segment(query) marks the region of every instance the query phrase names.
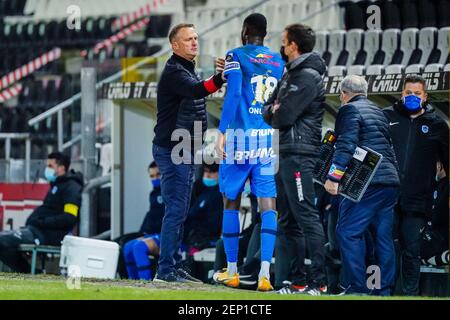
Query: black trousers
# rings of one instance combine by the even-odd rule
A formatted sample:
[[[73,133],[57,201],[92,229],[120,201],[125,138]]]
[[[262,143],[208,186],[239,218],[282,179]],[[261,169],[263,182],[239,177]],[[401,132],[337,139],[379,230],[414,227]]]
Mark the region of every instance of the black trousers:
[[[277,201],[279,236],[278,250],[276,256],[283,255],[282,251],[295,244],[297,250],[298,264],[295,266],[297,274],[292,275],[293,280],[302,278],[304,270],[302,263],[305,254],[301,238],[304,237],[309,258],[312,262],[308,279],[309,285],[316,286],[325,282],[324,261],[324,246],[325,240],[323,226],[320,220],[319,213],[315,205],[315,200],[316,196],[313,181],[313,171],[316,160],[315,158],[301,156],[296,154],[279,154],[279,169],[276,175],[277,195]]]
[[[17,230],[5,231],[0,232],[0,260],[15,272],[24,273],[30,273],[30,266],[26,260],[18,250],[19,244],[34,244],[36,237],[29,229],[25,227]]]
[[[396,220],[396,228],[400,252],[400,268],[399,272],[401,285],[402,294],[409,296],[415,296],[419,295],[420,268],[421,262],[420,252],[421,236],[421,229],[425,227],[426,221],[425,214],[413,212],[403,212],[397,209]]]

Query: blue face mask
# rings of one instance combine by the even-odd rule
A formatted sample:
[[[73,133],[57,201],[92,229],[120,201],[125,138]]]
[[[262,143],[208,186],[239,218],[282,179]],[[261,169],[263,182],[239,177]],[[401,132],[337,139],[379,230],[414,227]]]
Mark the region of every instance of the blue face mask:
[[[49,167],[46,167],[44,173],[45,179],[50,182],[54,182],[56,179],[57,178],[55,170]]]
[[[159,188],[160,186],[160,179],[152,179],[151,182],[152,180],[152,184],[154,188]]]
[[[410,113],[413,114],[419,111],[422,107],[422,102],[421,98],[414,95],[409,95],[402,98],[403,105],[404,105],[406,110]]]
[[[205,186],[209,187],[213,187],[217,185],[218,183],[218,179],[207,178],[203,177],[203,182],[205,185]]]

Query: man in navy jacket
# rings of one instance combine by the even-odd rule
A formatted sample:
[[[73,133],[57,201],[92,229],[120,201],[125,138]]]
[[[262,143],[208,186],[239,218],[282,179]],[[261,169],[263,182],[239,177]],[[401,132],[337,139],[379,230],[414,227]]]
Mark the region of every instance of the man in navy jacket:
[[[340,205],[336,233],[338,244],[341,252],[344,275],[344,285],[348,294],[367,294],[390,295],[394,284],[395,276],[395,253],[392,235],[393,221],[393,210],[397,200],[399,180],[397,163],[389,134],[389,125],[381,109],[367,99],[367,83],[363,77],[352,75],[344,78],[341,83],[341,92],[340,99],[342,103],[336,119],[335,128],[337,136],[336,147],[325,188],[330,193],[336,196],[339,183],[354,153],[357,146],[365,146],[383,155],[383,159],[361,201],[357,203],[347,199],[343,199]],[[372,231],[375,241],[374,246],[378,269],[370,270],[374,275],[374,281],[366,281],[366,248],[364,234],[368,230]]]
[[[174,27],[169,34],[169,40],[172,46],[173,54],[166,64],[159,81],[157,91],[157,123],[155,127],[155,137],[153,141],[153,156],[161,172],[161,192],[165,208],[165,214],[162,222],[160,255],[158,270],[154,280],[168,282],[185,282],[193,279],[181,266],[181,256],[178,251],[183,238],[183,225],[188,214],[194,174],[193,154],[192,149],[185,148],[177,152],[174,148],[179,142],[171,140],[178,133],[189,133],[190,137],[187,142],[188,147],[194,141],[194,146],[201,146],[203,133],[206,129],[206,112],[205,97],[219,89],[224,83],[221,72],[206,80],[201,80],[195,71],[195,58],[198,53],[198,36],[192,24],[181,24]],[[193,124],[200,124],[201,132],[195,132],[194,128],[199,127]],[[185,141],[181,141],[182,146],[186,146]]]

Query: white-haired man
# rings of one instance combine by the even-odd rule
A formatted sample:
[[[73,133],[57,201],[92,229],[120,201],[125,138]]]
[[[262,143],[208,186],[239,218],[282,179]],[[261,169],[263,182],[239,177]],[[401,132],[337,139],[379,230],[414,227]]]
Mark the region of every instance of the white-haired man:
[[[336,236],[341,253],[344,276],[344,285],[348,294],[365,294],[390,295],[395,279],[395,254],[392,235],[394,207],[397,200],[399,180],[397,162],[389,134],[389,124],[381,109],[367,99],[367,91],[368,85],[364,78],[354,75],[344,77],[341,83],[341,90],[340,99],[342,103],[337,116],[335,126],[337,137],[332,163],[325,186],[326,191],[336,196],[340,181],[354,153],[357,146],[365,146],[381,154],[383,159],[363,197],[359,203],[346,199],[341,200],[336,231]],[[366,283],[366,252],[365,233],[370,230],[373,236],[376,262],[380,269],[380,281],[369,289]]]

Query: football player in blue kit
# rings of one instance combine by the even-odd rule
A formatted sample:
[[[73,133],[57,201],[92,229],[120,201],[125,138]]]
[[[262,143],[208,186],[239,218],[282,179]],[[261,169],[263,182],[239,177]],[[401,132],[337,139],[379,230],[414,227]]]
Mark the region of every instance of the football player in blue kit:
[[[274,177],[275,158],[272,146],[272,137],[274,130],[264,122],[262,115],[262,107],[274,90],[283,73],[284,63],[279,53],[275,53],[263,45],[263,40],[267,33],[267,22],[264,16],[255,12],[246,17],[243,23],[241,34],[243,46],[230,50],[226,55],[224,70],[224,75],[227,80],[227,90],[224,102],[219,128],[219,140],[217,146],[219,156],[223,159],[219,169],[220,189],[224,198],[223,231],[222,235],[227,259],[227,268],[216,273],[213,278],[217,282],[230,287],[238,287],[240,283],[237,265],[240,225],[239,220],[239,212],[241,196],[246,180],[250,178],[251,190],[258,198],[258,204],[262,222],[261,233],[261,267],[258,279],[258,291],[272,291],[269,269],[273,254],[276,237],[277,226],[275,206],[276,188]]]

